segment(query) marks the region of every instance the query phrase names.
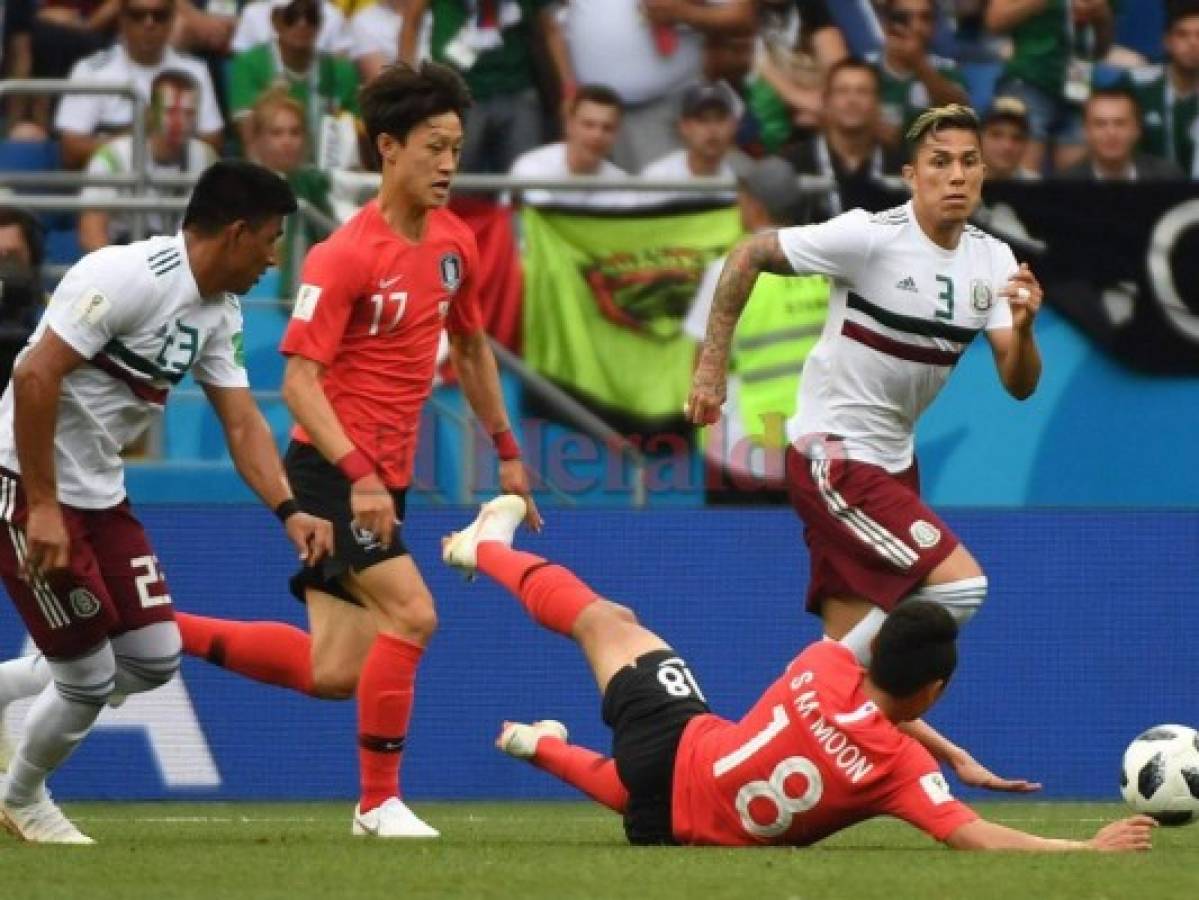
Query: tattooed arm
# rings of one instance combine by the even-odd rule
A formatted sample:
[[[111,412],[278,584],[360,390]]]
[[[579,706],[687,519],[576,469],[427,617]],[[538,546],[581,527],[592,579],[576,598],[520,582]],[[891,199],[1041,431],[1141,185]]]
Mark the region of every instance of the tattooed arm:
[[[795,274],[780,244],[777,232],[771,231],[753,235],[740,241],[730,253],[723,267],[715,292],[708,320],[705,339],[693,376],[691,391],[684,412],[690,422],[697,425],[711,424],[719,420],[725,396],[729,354],[736,325],[752,291],[758,275],[763,272],[782,275]]]

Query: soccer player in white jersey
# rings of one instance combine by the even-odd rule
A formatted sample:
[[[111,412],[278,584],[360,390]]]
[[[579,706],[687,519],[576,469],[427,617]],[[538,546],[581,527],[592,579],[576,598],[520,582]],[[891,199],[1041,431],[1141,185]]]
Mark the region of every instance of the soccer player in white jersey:
[[[36,698],[0,791],[0,825],[25,841],[60,844],[92,844],[51,801],[44,783],[86,736],[103,706],[113,698],[154,689],[170,680],[178,666],[181,646],[170,595],[155,554],[126,497],[120,452],[157,420],[171,388],[190,371],[203,388],[222,423],[233,460],[245,481],[278,516],[303,559],[313,563],[332,548],[330,523],[297,510],[271,432],[250,394],[242,356],[242,318],[235,294],[247,291],[273,261],[284,217],[297,207],[288,184],[266,169],[249,163],[219,162],[200,177],[184,217],[182,234],[98,250],[67,271],[19,362],[0,404],[0,577],[43,656],[20,661],[32,669],[46,665],[53,680]]]
[[[701,426],[719,420],[733,331],[758,273],[823,274],[833,280],[828,314],[822,337],[805,362],[796,414],[788,423],[787,481],[792,502],[803,521],[812,564],[807,609],[822,616],[826,635],[849,644],[863,663],[868,663],[870,642],[888,612],[904,599],[917,598],[941,604],[962,624],[971,619],[986,597],[987,580],[976,560],[920,497],[912,434],[917,418],[937,395],[970,341],[980,332],[986,333],[1003,386],[1017,399],[1027,398],[1036,389],[1042,366],[1032,327],[1043,291],[1027,265],[1018,265],[1009,247],[967,223],[979,203],[984,174],[977,116],[968,107],[954,105],[928,110],[908,131],[912,162],[902,170],[913,197],[907,204],[872,216],[858,208],[819,225],[783,229],[746,238],[732,251],[721,275],[686,410],[690,421]],[[969,783],[1001,789],[1030,790],[1035,784],[998,779],[921,722],[922,741]]]

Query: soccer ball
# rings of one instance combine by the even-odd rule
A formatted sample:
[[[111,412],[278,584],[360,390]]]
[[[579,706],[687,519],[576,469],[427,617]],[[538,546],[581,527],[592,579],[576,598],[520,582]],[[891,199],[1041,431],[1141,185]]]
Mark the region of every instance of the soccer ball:
[[[1124,798],[1136,811],[1150,815],[1164,825],[1182,825],[1199,817],[1199,732],[1187,726],[1167,724],[1148,729],[1131,742],[1124,754],[1121,781],[1121,790]]]

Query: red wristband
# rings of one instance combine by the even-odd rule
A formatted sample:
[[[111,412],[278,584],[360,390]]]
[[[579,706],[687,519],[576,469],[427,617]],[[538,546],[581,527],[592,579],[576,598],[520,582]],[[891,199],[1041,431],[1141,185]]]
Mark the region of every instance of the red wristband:
[[[367,456],[359,448],[355,448],[337,461],[336,466],[352,484],[370,475],[375,473],[375,466]]]
[[[498,458],[504,462],[521,458],[521,450],[519,445],[510,429],[505,429],[492,435]]]

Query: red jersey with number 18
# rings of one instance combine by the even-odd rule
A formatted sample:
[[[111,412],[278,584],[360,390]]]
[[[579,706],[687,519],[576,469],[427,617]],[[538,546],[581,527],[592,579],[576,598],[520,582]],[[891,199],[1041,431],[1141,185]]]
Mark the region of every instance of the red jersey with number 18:
[[[690,721],[677,750],[672,805],[674,835],[682,843],[729,846],[769,844],[808,845],[854,823],[882,814],[904,819],[939,840],[978,818],[970,808],[953,798],[935,761],[922,746],[899,731],[862,692],[863,672],[852,652],[836,642],[822,641],[803,650],[738,724],[709,714]]]
[[[315,246],[305,260],[292,317],[281,344],[281,353],[298,355],[324,364],[323,389],[349,439],[375,463],[383,482],[392,488],[404,487],[410,482],[423,402],[430,393],[442,327],[455,334],[467,334],[482,328],[477,296],[478,250],[472,231],[448,209],[434,209],[429,214],[424,238],[416,244],[391,230],[373,199],[326,241]],[[312,443],[299,425],[293,431],[294,440]]]

